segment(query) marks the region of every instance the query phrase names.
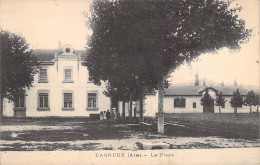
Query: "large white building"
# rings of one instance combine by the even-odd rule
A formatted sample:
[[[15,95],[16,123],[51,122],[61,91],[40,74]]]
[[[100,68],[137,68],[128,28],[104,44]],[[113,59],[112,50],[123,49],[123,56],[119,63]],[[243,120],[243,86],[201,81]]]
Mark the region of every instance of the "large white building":
[[[16,102],[10,102],[6,99],[4,99],[4,108],[3,115],[9,117],[89,117],[93,116],[97,117],[100,112],[111,108],[111,103],[110,98],[106,97],[102,92],[106,89],[104,82],[99,86],[95,85],[91,81],[89,73],[87,68],[84,64],[84,59],[87,55],[85,50],[74,50],[72,46],[68,45],[65,45],[56,50],[37,50],[33,53],[40,59],[40,69],[38,74],[34,77],[34,81],[30,90],[26,89],[25,96],[17,97]],[[177,86],[172,86],[166,89],[165,92],[163,108],[165,113],[205,113],[205,110],[199,102],[207,89],[210,95],[215,100],[217,93],[222,92],[222,95],[225,97],[226,101],[222,108],[222,113],[234,113],[234,108],[229,104],[234,91],[239,89],[242,96],[245,97],[248,91],[241,86],[218,86],[214,85],[206,86],[207,85],[199,86],[197,82],[195,85]],[[158,110],[158,92],[155,91],[145,96],[144,103],[144,116],[151,116],[155,117]],[[243,106],[238,108],[238,113],[249,113],[249,106]],[[218,107],[216,105],[212,105],[211,110],[212,113],[219,113]],[[123,110],[122,102],[118,101],[118,109],[121,115]],[[129,112],[129,103],[125,103],[125,115],[128,116]],[[140,107],[138,100],[137,102],[133,102],[133,106],[138,112]],[[195,82],[199,81],[197,76]],[[252,111],[256,111],[255,106]],[[255,92],[259,93],[259,89]]]
[[[8,100],[4,99],[4,116],[27,117],[68,116],[66,117],[84,116],[88,117],[93,114],[97,114],[110,108],[110,99],[103,94],[105,88],[104,83],[100,86],[94,85],[89,78],[90,76],[88,72],[87,67],[83,65],[83,60],[86,55],[86,51],[80,51],[74,50],[72,46],[68,45],[64,45],[63,47],[57,50],[36,50],[35,54],[39,59],[41,63],[39,72],[35,77],[34,82],[31,88],[26,90],[26,96],[17,97],[16,102],[8,102]]]

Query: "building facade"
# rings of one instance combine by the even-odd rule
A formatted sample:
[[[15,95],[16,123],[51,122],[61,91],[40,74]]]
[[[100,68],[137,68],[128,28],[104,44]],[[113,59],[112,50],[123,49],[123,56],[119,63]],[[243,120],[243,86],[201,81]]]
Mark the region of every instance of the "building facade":
[[[110,99],[103,94],[105,87],[104,82],[100,86],[94,85],[90,78],[87,68],[83,62],[86,55],[86,51],[75,51],[71,45],[64,45],[63,47],[57,50],[36,50],[35,55],[40,59],[40,68],[39,72],[35,77],[31,88],[26,90],[25,96],[17,97],[16,102],[10,102],[4,98],[4,116],[25,117],[46,117],[51,116],[72,117],[81,116],[88,117],[93,114],[97,114],[110,108]]]

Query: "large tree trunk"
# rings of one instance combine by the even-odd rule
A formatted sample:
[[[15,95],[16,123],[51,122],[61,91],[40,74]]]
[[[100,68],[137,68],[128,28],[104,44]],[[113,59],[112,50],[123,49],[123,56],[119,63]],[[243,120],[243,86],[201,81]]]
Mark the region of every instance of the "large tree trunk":
[[[163,106],[164,89],[164,85],[163,81],[161,81],[158,86],[158,133],[160,134],[164,134],[164,121]]]
[[[123,101],[122,104],[123,104],[122,113],[123,120],[125,120],[125,101]]]
[[[250,104],[250,115],[252,113],[252,109]]]
[[[144,96],[143,91],[140,98],[140,110],[139,114],[140,112],[139,117],[139,122],[144,122],[143,109],[143,102]]]
[[[234,107],[234,113],[237,114],[237,107]]]
[[[219,105],[219,113],[221,113],[221,107]]]

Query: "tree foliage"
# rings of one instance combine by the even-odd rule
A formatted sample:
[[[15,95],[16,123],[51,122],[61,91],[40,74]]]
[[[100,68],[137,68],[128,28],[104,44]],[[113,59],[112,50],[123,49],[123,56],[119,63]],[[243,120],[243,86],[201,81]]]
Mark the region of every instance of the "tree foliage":
[[[238,19],[237,12],[241,8],[233,9],[229,9],[230,1],[198,0],[188,0],[184,1],[180,0],[152,1],[133,1],[133,2],[121,0],[114,1],[102,0],[92,2],[91,15],[89,19],[89,25],[93,32],[92,36],[88,41],[88,54],[86,61],[89,70],[92,74],[96,83],[102,80],[117,81],[121,82],[114,85],[129,84],[128,80],[135,81],[133,85],[155,88],[175,69],[186,61],[191,61],[202,53],[217,50],[223,47],[227,47],[231,49],[239,48],[239,44],[246,41],[250,34],[250,30],[245,29],[245,25],[243,20]]]
[[[224,97],[222,96],[222,92],[218,93],[220,94],[217,94],[216,100],[215,103],[216,101],[216,106],[223,106],[224,105],[226,101]]]
[[[37,73],[39,64],[37,58],[32,54],[32,50],[29,49],[29,45],[24,38],[16,34],[3,30],[2,29],[0,33],[1,37],[1,93],[1,99],[6,98],[10,100],[14,100],[18,96],[24,94],[25,87],[29,88],[34,80],[34,75]]]
[[[218,95],[217,93],[216,101],[215,99],[216,106],[219,106],[219,113],[221,113],[221,110],[220,112],[221,108],[220,107],[224,105],[226,101],[224,97],[223,98],[222,93],[221,91]]]
[[[210,106],[213,102],[214,104],[214,99],[212,98],[208,92],[207,88],[205,92],[205,93],[201,99],[201,105],[206,106]]]
[[[243,104],[247,106],[250,106],[250,113],[252,113],[251,107],[252,105],[255,106],[259,104],[259,96],[254,93],[256,92],[252,91],[249,91],[246,96],[244,100]]]
[[[237,107],[242,107],[243,101],[243,99],[239,91],[239,89],[237,89],[237,90],[233,92],[233,95],[230,101],[231,106],[234,107],[234,113],[237,113]]]

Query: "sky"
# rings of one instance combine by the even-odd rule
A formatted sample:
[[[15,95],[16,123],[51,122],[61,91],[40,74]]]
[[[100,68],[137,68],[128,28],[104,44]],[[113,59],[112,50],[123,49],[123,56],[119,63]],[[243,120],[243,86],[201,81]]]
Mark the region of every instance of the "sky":
[[[31,48],[36,49],[54,49],[58,48],[58,41],[60,41],[64,44],[70,44],[76,49],[85,49],[87,37],[91,35],[91,31],[86,25],[86,18],[83,13],[89,14],[88,12],[91,1],[89,0],[0,0],[0,25],[2,28],[11,32],[19,34],[25,37]],[[260,64],[259,21],[260,0],[235,0],[235,2],[243,7],[239,17],[245,20],[247,28],[251,28],[253,31],[253,35],[248,43],[241,45],[240,51],[232,52],[225,48],[214,54],[202,54],[197,61],[195,61],[189,64],[185,64],[178,68],[171,76],[170,80],[173,85],[185,84],[188,82],[194,82],[195,74],[198,73],[200,79],[205,81],[210,80],[218,83],[231,84],[231,86],[236,78],[238,85],[250,85],[259,86],[260,82]]]

